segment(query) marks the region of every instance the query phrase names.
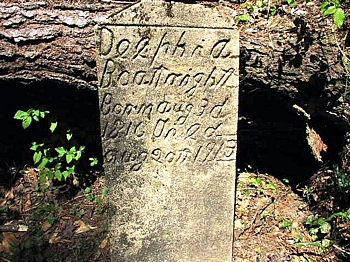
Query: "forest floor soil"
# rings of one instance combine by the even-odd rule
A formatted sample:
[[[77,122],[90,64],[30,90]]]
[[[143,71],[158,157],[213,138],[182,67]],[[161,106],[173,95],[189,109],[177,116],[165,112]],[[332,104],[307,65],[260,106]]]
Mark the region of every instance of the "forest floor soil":
[[[111,261],[109,250],[109,230],[107,208],[107,193],[103,176],[98,173],[86,175],[85,179],[75,180],[76,187],[68,184],[54,185],[48,182],[38,187],[38,177],[35,169],[29,168],[17,174],[16,180],[11,187],[2,187],[0,203],[1,212],[0,237],[0,261],[63,261],[67,262],[90,261]],[[305,223],[306,219],[314,214],[308,200],[312,195],[304,190],[307,186],[297,194],[288,183],[281,181],[270,175],[250,172],[240,172],[237,176],[235,225],[234,236],[233,262],[252,261],[260,262],[307,261],[348,261],[339,259],[342,252],[333,247],[320,248],[312,238],[309,229]],[[313,194],[318,194],[314,189]]]

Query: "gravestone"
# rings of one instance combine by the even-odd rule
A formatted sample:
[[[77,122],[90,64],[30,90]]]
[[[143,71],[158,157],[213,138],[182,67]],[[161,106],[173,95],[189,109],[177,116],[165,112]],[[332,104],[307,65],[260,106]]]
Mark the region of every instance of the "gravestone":
[[[233,234],[235,176],[237,132],[238,91],[238,58],[239,54],[238,33],[217,11],[198,5],[147,0],[141,2],[111,16],[107,21],[100,24],[97,30],[97,60],[102,141],[105,173],[109,192],[112,261],[124,262],[222,262],[231,261]]]

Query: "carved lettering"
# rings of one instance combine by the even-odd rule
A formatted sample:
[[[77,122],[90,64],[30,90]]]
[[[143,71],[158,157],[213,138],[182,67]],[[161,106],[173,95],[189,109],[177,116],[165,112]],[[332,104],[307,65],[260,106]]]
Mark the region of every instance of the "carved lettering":
[[[107,59],[105,65],[101,79],[100,86],[101,88],[105,88],[109,86],[110,86],[112,79],[112,73],[115,71],[116,67],[114,61],[110,59]]]
[[[166,124],[169,120],[169,118],[165,119],[158,119],[158,121],[157,121],[153,131],[153,136],[157,138],[161,137],[165,129],[166,125]]]
[[[145,52],[147,52],[147,47],[149,44],[150,37],[144,37],[140,39],[140,40],[136,45],[136,53],[133,57],[133,59],[137,58],[139,55],[142,58],[146,58],[146,56]]]
[[[160,141],[165,139],[171,141],[180,140],[198,143],[196,147],[170,151],[162,148],[158,148],[138,154],[134,152],[125,150],[120,151],[116,150],[106,153],[107,162],[116,162],[120,161],[134,170],[140,168],[140,164],[137,160],[147,161],[149,155],[151,159],[160,164],[170,164],[186,162],[233,161],[235,155],[236,145],[234,140],[227,140],[226,130],[224,126],[228,117],[234,113],[229,106],[231,104],[228,95],[221,99],[217,96],[204,95],[208,92],[223,92],[221,88],[232,88],[235,70],[231,64],[227,63],[227,67],[219,61],[232,58],[232,51],[231,38],[222,36],[218,40],[203,36],[199,38],[191,38],[188,29],[170,30],[161,29],[157,39],[152,38],[156,35],[145,31],[134,37],[126,35],[121,37],[111,29],[104,26],[100,31],[101,37],[99,51],[103,59],[102,75],[99,79],[99,87],[104,90],[109,90],[102,94],[100,102],[101,115],[109,118],[101,122],[101,133],[104,141],[130,139],[130,141],[144,139],[149,136],[153,142]],[[119,100],[117,95],[109,89],[114,86],[121,89],[123,94],[132,90],[137,94],[146,91],[162,92],[176,95],[154,101],[146,97],[145,102],[125,99]],[[197,61],[195,60],[212,61],[210,67],[202,67],[200,61],[192,64],[184,61]],[[140,60],[144,66],[138,68],[131,65],[138,65]],[[173,98],[177,96],[182,98]]]
[[[127,58],[126,54],[128,51],[130,47],[130,41],[127,39],[123,39],[117,43],[116,47],[116,51],[117,57]]]
[[[101,55],[105,56],[109,54],[112,48],[114,36],[113,31],[108,28],[104,27],[100,30],[100,47],[99,51]]]
[[[111,213],[111,256],[112,260],[139,261],[141,257],[148,261],[229,261],[232,257],[232,244],[233,208],[237,135],[236,128],[239,47],[237,32],[214,10],[209,10],[200,6],[174,2],[142,1],[124,10],[114,12],[108,19],[98,22],[96,52],[102,149],[104,168],[108,182],[111,206],[117,210]],[[153,236],[150,240],[143,236]]]
[[[231,39],[227,38],[229,39],[222,39],[215,43],[210,53],[213,58],[217,58],[221,57],[224,58],[228,57],[231,53],[231,52],[226,50],[226,47],[229,42]]]

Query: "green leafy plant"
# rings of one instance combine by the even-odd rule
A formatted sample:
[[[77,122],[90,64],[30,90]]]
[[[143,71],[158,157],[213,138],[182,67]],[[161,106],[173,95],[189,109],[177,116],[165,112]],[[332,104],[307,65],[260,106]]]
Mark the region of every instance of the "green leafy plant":
[[[256,252],[257,255],[260,256],[262,255],[262,250],[261,249],[257,249]]]
[[[317,215],[313,215],[308,217],[305,222],[309,229],[309,232],[311,235],[312,242],[301,242],[294,244],[297,246],[305,246],[310,245],[315,246],[322,250],[329,247],[336,239],[332,239],[332,233],[335,229],[335,223],[334,223],[336,219],[342,219],[346,221],[350,221],[350,209],[345,212],[337,212],[325,218]]]
[[[84,191],[84,193],[89,201],[93,201],[95,200],[95,196],[90,187],[86,187]]]
[[[325,234],[323,235],[330,233],[330,232],[332,228],[331,224],[328,221],[330,220],[325,218],[319,217],[317,215],[315,216],[311,216],[306,219],[305,224],[310,226],[309,232],[311,233],[311,237],[313,241],[315,241],[320,237],[319,234]]]
[[[339,188],[343,190],[347,190],[350,186],[350,175],[345,172],[346,171],[337,165],[335,165],[333,166],[336,183],[336,184]]]
[[[271,189],[274,194],[278,193],[277,192],[277,188],[276,184],[275,184],[269,179],[263,179],[260,177],[250,177],[248,180],[249,182],[255,186],[255,187],[260,188],[264,191],[267,189]]]
[[[328,1],[324,1],[321,6],[321,9],[323,13],[325,16],[332,15],[333,15],[333,19],[335,24],[340,28],[342,27],[346,17],[341,3],[340,0],[330,0]]]
[[[90,166],[92,167],[98,165],[98,159],[96,158],[89,158],[90,162]]]
[[[245,14],[241,14],[243,15],[240,15],[236,18],[235,23],[236,25],[240,23],[241,22],[245,22],[249,20],[249,16]]]
[[[292,7],[296,7],[297,5],[298,4],[294,1],[296,0],[287,0],[288,5]]]
[[[49,113],[49,111],[40,111],[39,109],[35,109],[31,108],[26,111],[18,110],[15,115],[14,118],[14,119],[21,120],[23,129],[27,129],[30,125],[31,124],[33,119],[38,122],[40,119],[41,118],[45,118],[45,115]],[[57,127],[57,122],[56,125]]]
[[[312,201],[312,193],[313,189],[312,186],[306,185],[302,188],[300,189],[296,189],[301,192],[302,192],[302,197],[309,203],[313,202]]]
[[[291,230],[292,228],[292,221],[287,219],[284,220],[283,220],[279,223],[279,227],[283,229],[286,229]]]
[[[47,179],[51,180],[56,179],[59,181],[63,181],[76,173],[76,167],[84,152],[86,146],[67,146],[72,139],[73,135],[69,129],[59,136],[65,138],[59,140],[64,142],[65,145],[57,146],[50,146],[50,144],[33,142],[29,150],[34,151],[33,156],[33,161],[34,163],[40,171],[40,177],[39,182],[43,182]],[[38,109],[31,108],[26,111],[18,110],[13,118],[21,121],[24,129],[28,128],[31,124],[33,119],[37,121],[46,117],[51,112],[47,111],[41,111]],[[54,133],[58,125],[57,121],[52,120],[49,121],[51,133]],[[98,164],[98,160],[95,158],[90,158],[90,165],[93,166]]]

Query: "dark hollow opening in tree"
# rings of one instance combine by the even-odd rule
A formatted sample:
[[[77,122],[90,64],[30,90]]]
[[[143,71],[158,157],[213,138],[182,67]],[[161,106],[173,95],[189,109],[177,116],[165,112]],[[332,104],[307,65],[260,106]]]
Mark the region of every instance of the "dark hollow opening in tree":
[[[238,138],[237,167],[241,170],[245,170],[249,166],[255,171],[262,173],[268,173],[280,179],[287,178],[294,187],[303,182],[307,183],[310,177],[324,164],[331,164],[339,161],[339,152],[342,152],[344,132],[333,123],[321,116],[312,116],[309,121],[295,106],[292,99],[260,83],[245,80],[240,87]],[[319,152],[322,159],[322,163],[316,159],[308,140],[310,133],[310,129],[314,130],[316,137],[316,143],[324,143],[328,149]]]
[[[70,130],[73,135],[72,144],[79,146],[86,146],[83,156],[77,167],[81,173],[89,169],[89,157],[95,157],[101,160],[101,148],[99,119],[98,98],[97,91],[86,89],[77,89],[73,87],[60,85],[52,82],[43,82],[24,85],[17,82],[2,82],[2,95],[0,99],[1,114],[0,121],[2,129],[0,141],[0,170],[2,174],[0,179],[2,183],[7,183],[10,175],[8,171],[10,167],[22,167],[27,164],[32,165],[33,161],[32,156],[34,152],[29,150],[32,142],[36,142],[40,143],[44,142],[48,143],[57,141],[57,146],[59,146],[60,140],[65,139],[65,131]],[[46,117],[38,122],[33,121],[31,125],[24,131],[21,122],[13,118],[17,110],[21,110],[25,111],[31,108],[51,111]],[[57,130],[52,134],[49,129],[49,117],[56,117],[58,122]]]
[[[306,129],[306,120],[293,107],[292,100],[269,88],[254,82],[244,81],[240,88],[237,167],[243,171],[248,165],[262,173],[269,173],[279,178],[287,178],[294,186],[301,182],[305,182],[321,167],[322,163],[317,161],[313,155],[307,140]],[[47,120],[35,123],[26,130],[22,128],[20,121],[12,119],[17,110],[26,110],[30,108],[37,108],[50,111],[52,115],[57,116],[59,124],[71,130],[78,144],[86,146],[85,157],[82,162],[81,169],[88,168],[88,157],[96,157],[101,159],[101,148],[98,97],[97,91],[85,89],[80,89],[51,82],[43,82],[24,85],[17,82],[2,82],[3,94],[0,98],[2,135],[0,141],[0,169],[2,173],[1,182],[5,183],[8,178],[8,168],[14,166],[21,166],[33,163],[30,150],[31,142],[40,142],[50,137]],[[327,152],[322,153],[323,163],[339,161],[339,153],[342,149],[344,133],[332,123],[319,115],[308,122],[314,128],[328,147]]]

